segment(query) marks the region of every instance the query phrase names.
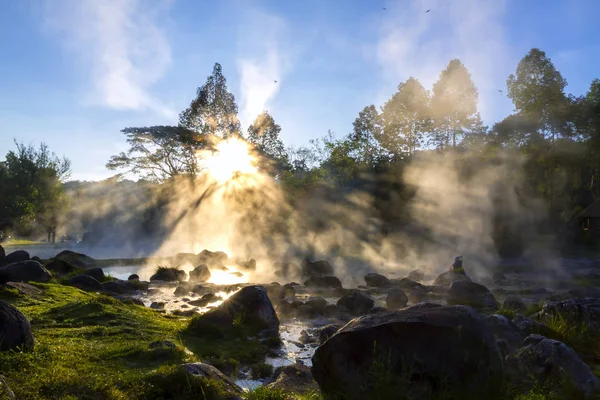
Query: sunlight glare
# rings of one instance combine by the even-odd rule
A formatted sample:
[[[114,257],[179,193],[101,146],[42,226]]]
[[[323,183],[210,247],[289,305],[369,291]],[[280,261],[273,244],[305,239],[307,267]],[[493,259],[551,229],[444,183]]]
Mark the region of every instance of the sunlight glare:
[[[250,152],[248,144],[242,140],[237,138],[231,138],[222,141],[217,144],[214,152],[203,163],[209,173],[218,183],[223,184],[242,175],[249,175],[257,172],[254,159]]]

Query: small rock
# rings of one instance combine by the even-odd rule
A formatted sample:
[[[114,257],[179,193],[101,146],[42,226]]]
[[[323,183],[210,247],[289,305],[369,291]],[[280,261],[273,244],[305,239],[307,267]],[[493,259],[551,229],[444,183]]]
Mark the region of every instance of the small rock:
[[[91,276],[82,274],[83,275],[79,275],[72,277],[69,281],[70,285],[78,288],[85,291],[100,291],[102,288],[102,284],[92,277]]]
[[[149,346],[150,349],[161,348],[175,349],[177,347],[173,342],[166,340],[162,340],[164,341],[155,341],[150,343]]]
[[[361,315],[365,314],[374,307],[374,300],[362,292],[358,290],[353,290],[347,294],[341,297],[337,302],[337,306],[347,311],[353,315]]]
[[[57,275],[67,275],[78,269],[75,266],[64,260],[58,259],[54,259],[56,260],[52,260],[45,265],[46,269],[53,273]]]
[[[320,297],[310,297],[305,303],[305,305],[310,307],[318,313],[322,313],[326,306],[327,306],[327,302],[324,298]]]
[[[301,272],[302,277],[312,277],[333,276],[334,272],[333,268],[328,261],[323,260],[314,262],[311,262],[306,259],[302,265]]]
[[[159,310],[163,310],[165,307],[165,303],[163,302],[152,302],[150,306],[151,309]]]
[[[373,287],[383,287],[390,286],[391,282],[388,278],[382,275],[375,273],[370,273],[366,275],[365,274],[364,279],[367,285]]]
[[[386,298],[386,304],[388,308],[393,309],[398,309],[406,307],[408,302],[408,298],[402,289],[398,288],[393,288],[388,294]]]
[[[128,281],[139,281],[140,279],[139,275],[137,274],[132,274],[128,277]]]
[[[207,265],[205,264],[201,264],[203,265],[200,265],[190,272],[189,277],[190,282],[198,282],[203,283],[207,281],[211,278],[211,274],[209,269]]]
[[[425,274],[421,271],[417,269],[416,269],[408,273],[408,275],[407,278],[414,281],[423,281],[425,278]]]
[[[319,330],[319,343],[322,344],[330,337],[334,335],[342,326],[342,325],[335,324],[331,324],[323,327]]]
[[[512,296],[509,296],[505,298],[502,308],[515,311],[518,313],[522,313],[526,312],[527,308],[526,304],[520,299],[516,297]]]
[[[237,385],[216,368],[210,365],[202,363],[190,363],[188,364],[184,364],[183,367],[189,375],[196,377],[200,377],[220,384],[218,385],[225,391],[228,396],[242,396],[243,390]]]
[[[494,297],[485,286],[469,281],[460,280],[452,283],[449,288],[447,301],[449,305],[468,305],[480,311],[484,311],[491,312],[495,311],[499,308],[499,304]]]
[[[441,274],[434,280],[433,285],[438,286],[450,286],[453,282],[458,281],[466,281],[471,282],[471,279],[465,274],[458,274],[452,271],[448,271]]]
[[[313,276],[303,283],[306,287],[324,288],[341,289],[342,285],[341,281],[335,276]]]
[[[287,393],[306,394],[318,390],[318,386],[312,376],[310,368],[298,363],[293,365],[284,366],[274,382],[268,385],[269,388],[283,391]]]
[[[83,274],[88,275],[99,281],[105,280],[105,276],[106,277],[102,268],[95,267],[84,271]]]

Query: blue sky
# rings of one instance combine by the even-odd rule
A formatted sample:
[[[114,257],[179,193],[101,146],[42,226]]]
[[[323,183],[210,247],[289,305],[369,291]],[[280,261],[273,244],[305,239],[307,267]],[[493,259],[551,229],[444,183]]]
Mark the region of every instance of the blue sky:
[[[314,0],[292,1],[258,0],[0,0],[0,155],[14,148],[13,139],[35,144],[45,141],[54,152],[72,159],[74,179],[97,180],[113,175],[103,167],[110,156],[127,148],[121,128],[176,123],[178,113],[188,105],[216,62],[221,62],[230,90],[235,94],[244,127],[261,111],[267,108],[281,126],[285,145],[300,146],[332,129],[338,136],[349,132],[356,114],[367,104],[381,105],[401,82],[414,75],[429,89],[450,58],[460,58],[471,72],[480,93],[480,110],[485,123],[492,124],[511,112],[513,104],[496,90],[505,88],[505,79],[532,46],[546,51],[569,83],[568,92],[584,94],[593,78],[600,77],[600,24],[595,23],[600,11],[600,2],[593,0],[369,0]]]

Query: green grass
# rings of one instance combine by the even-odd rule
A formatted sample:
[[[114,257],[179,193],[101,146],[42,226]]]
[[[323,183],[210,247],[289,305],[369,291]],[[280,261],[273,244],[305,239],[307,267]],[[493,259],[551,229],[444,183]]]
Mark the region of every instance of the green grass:
[[[517,311],[513,309],[501,308],[494,313],[500,315],[501,315],[505,317],[510,320],[515,319],[513,318],[517,315]]]
[[[565,319],[561,314],[557,313],[545,318],[542,322],[558,335],[553,339],[559,340],[575,350],[586,361],[591,361],[600,362],[600,337],[589,330],[585,322],[578,323],[574,323]]]
[[[34,350],[28,353],[12,352],[0,352],[0,370],[5,377],[8,385],[19,399],[166,399],[217,399],[221,389],[215,383],[196,378],[190,378],[180,367],[181,363],[208,360],[211,355],[227,359],[255,359],[264,354],[264,346],[256,340],[230,341],[226,338],[196,337],[185,331],[189,321],[167,315],[136,305],[123,303],[105,295],[84,292],[76,288],[57,284],[35,284],[45,292],[37,297],[22,296],[13,290],[0,290],[0,300],[7,301],[21,310],[30,320],[36,341]],[[150,342],[168,340],[176,344],[174,349],[164,347],[150,349]],[[186,351],[185,346],[193,352]]]
[[[270,377],[273,375],[273,371],[274,369],[272,365],[265,363],[257,363],[250,366],[250,372],[251,378],[256,380]]]
[[[262,386],[248,392],[244,396],[244,400],[323,400],[323,396],[318,392],[316,391],[305,394],[297,394],[287,393],[281,390]]]

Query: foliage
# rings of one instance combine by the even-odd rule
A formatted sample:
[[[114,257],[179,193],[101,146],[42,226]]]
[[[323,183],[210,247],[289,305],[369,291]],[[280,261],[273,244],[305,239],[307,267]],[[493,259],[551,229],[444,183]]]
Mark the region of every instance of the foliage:
[[[267,111],[263,111],[248,128],[247,140],[254,146],[263,159],[270,160],[272,165],[266,165],[267,169],[275,169],[276,172],[288,166],[288,157],[286,153],[285,148],[280,136],[281,128],[274,120],[272,116]]]
[[[501,315],[505,317],[510,320],[515,319],[513,318],[517,315],[517,311],[513,309],[502,308],[495,311],[495,314]]]

